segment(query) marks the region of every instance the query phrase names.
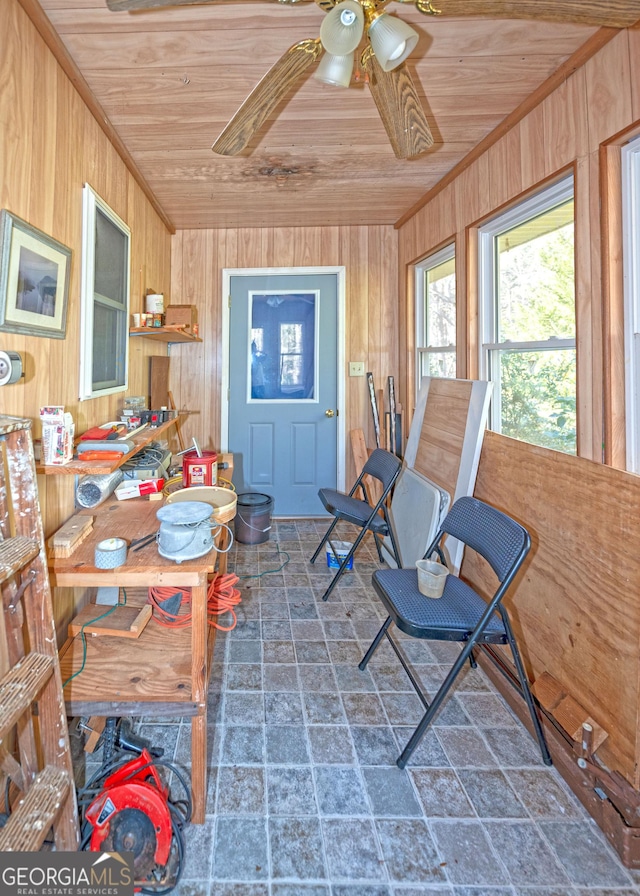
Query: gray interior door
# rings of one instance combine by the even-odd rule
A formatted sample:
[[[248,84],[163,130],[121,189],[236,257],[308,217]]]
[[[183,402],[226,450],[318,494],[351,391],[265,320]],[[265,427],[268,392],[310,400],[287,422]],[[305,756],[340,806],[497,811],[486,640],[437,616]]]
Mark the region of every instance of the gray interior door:
[[[319,516],[324,512],[317,495],[319,487],[337,487],[337,388],[338,327],[337,275],[293,273],[281,274],[232,275],[230,279],[231,305],[229,319],[229,449],[234,455],[234,483],[238,492],[259,492],[273,497],[275,516]]]

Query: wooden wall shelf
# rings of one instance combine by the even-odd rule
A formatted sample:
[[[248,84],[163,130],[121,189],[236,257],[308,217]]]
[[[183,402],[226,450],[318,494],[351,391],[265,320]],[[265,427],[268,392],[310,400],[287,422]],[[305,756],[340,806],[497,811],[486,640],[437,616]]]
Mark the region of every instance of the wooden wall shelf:
[[[177,327],[166,326],[153,328],[149,327],[132,328],[129,332],[130,337],[135,337],[140,336],[166,343],[201,343],[202,339],[185,331],[184,327]]]
[[[125,454],[118,460],[104,461],[82,461],[75,459],[64,465],[44,465],[39,462],[36,466],[37,474],[52,475],[64,475],[109,474],[120,467],[136,453],[180,420],[180,414],[176,417],[156,427],[148,427],[130,438],[136,446],[133,450]]]

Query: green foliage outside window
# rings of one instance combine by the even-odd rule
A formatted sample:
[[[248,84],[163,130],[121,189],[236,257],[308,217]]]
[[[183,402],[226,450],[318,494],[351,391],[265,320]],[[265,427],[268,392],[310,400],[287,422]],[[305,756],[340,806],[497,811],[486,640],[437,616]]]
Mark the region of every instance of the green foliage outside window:
[[[574,348],[553,348],[553,339],[575,339],[575,281],[574,268],[573,201],[509,231],[496,239],[500,291],[497,330],[499,343],[501,430],[504,434],[545,447],[570,453],[576,453],[576,356]],[[559,216],[572,221],[559,227],[552,226]],[[530,350],[523,347],[527,342],[539,343]],[[518,343],[518,348],[508,349],[509,341]],[[538,344],[548,340],[544,350]]]

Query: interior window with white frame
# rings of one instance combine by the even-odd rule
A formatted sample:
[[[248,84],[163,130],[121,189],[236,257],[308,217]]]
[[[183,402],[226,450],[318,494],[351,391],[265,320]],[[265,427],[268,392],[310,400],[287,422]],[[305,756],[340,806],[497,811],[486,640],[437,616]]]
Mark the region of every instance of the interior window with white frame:
[[[491,429],[514,438],[567,453],[576,453],[576,340],[574,230],[574,176],[568,176],[491,220],[479,229],[481,376],[494,383],[490,417]]]
[[[83,191],[83,230],[82,255],[80,382],[80,400],[127,390],[128,382],[130,263],[130,229],[89,185],[85,184]]]
[[[418,263],[415,268],[416,322],[416,372],[418,389],[423,376],[455,378],[456,374],[456,293],[455,244],[451,243]]]
[[[637,137],[622,148],[623,242],[625,323],[625,398],[626,420],[626,467],[631,472],[640,473],[640,385],[638,381],[640,374],[640,137]]]

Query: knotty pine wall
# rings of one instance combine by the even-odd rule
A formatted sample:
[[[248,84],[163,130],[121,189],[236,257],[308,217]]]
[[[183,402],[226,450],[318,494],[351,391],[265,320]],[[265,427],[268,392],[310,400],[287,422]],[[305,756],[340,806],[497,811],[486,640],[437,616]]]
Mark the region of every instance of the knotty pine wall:
[[[65,340],[22,336],[0,331],[0,349],[18,351],[25,361],[25,379],[0,389],[0,407],[3,413],[34,419],[34,437],[40,436],[39,407],[45,404],[64,404],[74,417],[77,432],[114,417],[122,403],[122,394],[79,403],[80,283],[83,183],[88,182],[131,228],[132,273],[132,305],[136,310],[147,287],[170,294],[170,234],[17,1],[1,0],[0,13],[0,205],[72,249],[70,285],[66,336]],[[73,513],[74,476],[39,476],[39,496],[47,536]],[[148,394],[148,355],[166,353],[165,345],[140,339],[130,341],[129,394]]]
[[[216,448],[220,446],[220,415],[222,272],[224,268],[256,268],[312,266],[344,266],[346,270],[346,361],[364,361],[366,371],[373,371],[376,387],[381,388],[390,374],[399,377],[397,329],[397,233],[392,226],[318,227],[282,229],[242,229],[178,231],[172,239],[172,299],[175,303],[196,304],[198,309],[202,345],[172,345],[170,377],[174,399],[179,408],[199,410],[199,414],[188,417],[183,429],[187,445],[193,434],[202,439],[203,447]],[[347,461],[347,483],[355,478],[348,432],[355,428],[363,429],[369,447],[375,447],[366,378],[346,376],[346,407],[338,410],[346,415],[346,443],[343,447]]]
[[[411,263],[456,238],[459,351],[457,375],[474,377],[478,374],[477,305],[475,278],[477,225],[528,191],[573,168],[576,181],[576,240],[578,395],[579,455],[598,461],[605,460],[623,469],[625,461],[624,424],[624,385],[620,240],[619,236],[620,200],[615,189],[619,144],[640,130],[640,30],[623,30],[502,137],[416,212],[399,230],[399,285],[405,297],[401,311],[402,344],[407,350],[402,387],[405,405],[414,406],[413,353],[415,345]]]

